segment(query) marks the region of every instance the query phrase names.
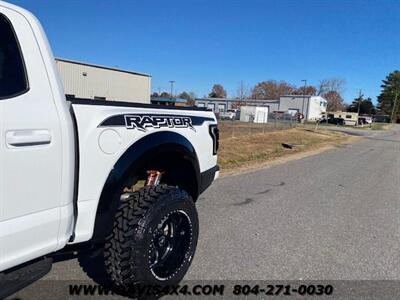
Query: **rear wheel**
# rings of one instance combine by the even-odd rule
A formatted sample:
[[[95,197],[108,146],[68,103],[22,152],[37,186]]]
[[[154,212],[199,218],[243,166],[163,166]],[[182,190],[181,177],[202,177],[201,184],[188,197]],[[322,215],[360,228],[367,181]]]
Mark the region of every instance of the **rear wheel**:
[[[182,280],[190,265],[196,249],[198,236],[198,215],[193,201],[187,192],[179,188],[165,185],[158,185],[151,187],[145,187],[138,191],[131,194],[123,200],[114,218],[113,230],[106,240],[102,253],[104,260],[105,272],[112,285],[120,291],[128,292],[137,284],[175,284]]]

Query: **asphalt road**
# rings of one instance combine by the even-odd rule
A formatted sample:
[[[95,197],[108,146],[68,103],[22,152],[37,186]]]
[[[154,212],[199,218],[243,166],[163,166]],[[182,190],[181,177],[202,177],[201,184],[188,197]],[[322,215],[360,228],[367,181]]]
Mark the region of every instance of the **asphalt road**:
[[[201,218],[201,237],[194,263],[187,277],[195,279],[310,279],[361,280],[400,279],[400,126],[388,132],[362,131],[367,137],[361,141],[306,158],[254,172],[223,178],[217,182],[204,194],[199,202],[199,211]]]
[[[186,279],[207,280],[297,280],[301,279],[354,280],[380,280],[385,279],[400,280],[400,125],[389,131],[361,131],[365,138],[352,144],[341,146],[313,156],[252,172],[222,178],[216,181],[201,197],[198,203],[200,222],[200,238],[196,255]],[[86,279],[75,259],[56,263],[46,279]]]

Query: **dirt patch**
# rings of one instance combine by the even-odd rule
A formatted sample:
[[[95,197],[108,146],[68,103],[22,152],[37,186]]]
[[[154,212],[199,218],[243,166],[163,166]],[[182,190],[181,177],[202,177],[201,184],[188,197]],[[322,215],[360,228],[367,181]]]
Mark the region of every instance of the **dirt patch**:
[[[291,129],[239,137],[222,139],[219,154],[219,164],[222,170],[221,174],[222,176],[254,170],[267,167],[267,166],[274,165],[316,154],[334,147],[360,139],[360,137],[349,136],[343,133],[324,130],[315,131],[300,128]],[[291,149],[283,148],[282,143],[297,145]]]

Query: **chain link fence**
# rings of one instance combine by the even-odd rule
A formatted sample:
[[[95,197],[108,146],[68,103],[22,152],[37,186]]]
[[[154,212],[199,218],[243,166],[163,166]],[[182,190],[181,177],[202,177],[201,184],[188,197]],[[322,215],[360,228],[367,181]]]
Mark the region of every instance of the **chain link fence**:
[[[268,118],[266,123],[254,123],[254,117],[250,117],[249,122],[242,122],[236,119],[228,120],[218,120],[219,124],[220,134],[222,139],[227,138],[231,138],[243,136],[247,136],[281,130],[293,128],[299,126],[300,124],[297,118],[289,114],[268,113]]]

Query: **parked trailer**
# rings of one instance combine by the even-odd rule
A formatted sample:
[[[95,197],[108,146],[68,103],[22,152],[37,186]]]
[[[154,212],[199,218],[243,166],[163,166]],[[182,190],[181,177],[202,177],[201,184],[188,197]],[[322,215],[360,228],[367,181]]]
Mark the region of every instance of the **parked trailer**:
[[[358,114],[359,113],[337,111],[339,112],[334,112],[328,113],[328,118],[336,118],[343,119],[344,121],[344,125],[348,125],[353,126],[357,125],[358,119]]]

